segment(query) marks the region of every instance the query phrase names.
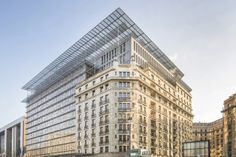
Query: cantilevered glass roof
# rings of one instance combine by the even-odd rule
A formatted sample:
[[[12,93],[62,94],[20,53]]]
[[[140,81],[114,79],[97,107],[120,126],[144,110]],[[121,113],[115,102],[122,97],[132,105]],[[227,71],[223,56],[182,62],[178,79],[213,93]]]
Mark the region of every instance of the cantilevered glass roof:
[[[161,63],[162,63],[165,68],[169,70],[175,69],[175,70],[179,76],[183,77],[183,73],[179,69],[157,46],[134,22],[126,15],[122,9],[118,8],[101,22],[80,39],[62,54],[45,68],[31,80],[23,86],[23,89],[30,91],[36,91],[45,89],[52,85],[56,82],[67,76],[78,68],[82,64],[87,60],[91,59],[119,41],[126,38],[131,35],[135,37],[138,41],[142,42],[143,46]]]

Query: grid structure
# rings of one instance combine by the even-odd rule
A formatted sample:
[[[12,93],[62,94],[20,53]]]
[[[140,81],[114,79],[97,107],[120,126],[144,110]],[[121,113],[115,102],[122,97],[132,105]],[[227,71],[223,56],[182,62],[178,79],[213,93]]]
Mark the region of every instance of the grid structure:
[[[183,144],[183,157],[210,157],[210,145],[209,141],[194,141],[192,142],[187,142]]]
[[[29,82],[22,88],[29,91],[34,91],[43,90],[69,74],[77,69],[78,65],[81,65],[85,59],[91,59],[102,51],[103,51],[111,45],[117,42],[121,38],[125,38],[131,34],[136,36],[136,40],[141,41],[143,46],[159,61],[169,70],[175,69],[179,76],[183,77],[183,74],[174,64],[156,45],[123,11],[122,9],[118,8],[84,36],[74,44],[54,61],[43,70],[37,75]],[[119,38],[116,40],[112,40],[117,37]]]

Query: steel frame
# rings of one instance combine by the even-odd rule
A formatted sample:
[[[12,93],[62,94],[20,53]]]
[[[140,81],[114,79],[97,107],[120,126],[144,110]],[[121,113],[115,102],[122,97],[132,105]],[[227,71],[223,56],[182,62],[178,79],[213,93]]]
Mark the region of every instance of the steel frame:
[[[131,35],[135,37],[137,41],[141,42],[144,47],[162,64],[163,64],[165,68],[169,70],[176,69],[177,74],[181,77],[184,75],[173,62],[169,59],[143,31],[126,15],[122,9],[118,8],[101,22],[80,39],[62,54],[45,68],[31,80],[21,88],[31,92],[40,90],[41,91],[49,87],[63,78],[67,76],[71,73],[78,69],[78,67],[86,61],[92,61],[100,54],[106,50],[112,45],[119,43],[119,41],[123,40]]]

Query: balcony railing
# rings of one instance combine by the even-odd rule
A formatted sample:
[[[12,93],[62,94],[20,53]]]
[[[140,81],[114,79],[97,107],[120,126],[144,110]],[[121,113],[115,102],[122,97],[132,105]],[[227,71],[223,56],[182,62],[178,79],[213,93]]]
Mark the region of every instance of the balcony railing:
[[[145,121],[139,120],[139,123],[142,125],[147,126],[147,122]]]
[[[109,109],[105,109],[104,111],[100,111],[100,115],[108,114],[109,113]]]
[[[86,125],[85,124],[84,129],[88,129],[88,125]]]
[[[145,137],[147,134],[147,132],[145,131],[141,131],[140,129],[140,134],[144,135]]]
[[[91,146],[94,147],[97,145],[94,143],[92,143]]]
[[[105,121],[100,121],[99,124],[102,125],[109,124],[109,120],[103,120]]]
[[[88,111],[88,107],[86,105],[85,110],[86,111]]]
[[[131,101],[131,97],[118,97],[118,102],[130,102]]]
[[[92,114],[91,117],[94,118],[96,117],[96,114]]]
[[[99,134],[100,136],[104,135],[109,134],[109,130],[105,130],[107,131],[100,131]]]
[[[85,139],[88,138],[88,135],[85,134],[84,137]]]
[[[131,108],[118,108],[118,111],[121,112],[130,112],[131,110]]]
[[[119,118],[118,121],[120,123],[125,123],[130,122],[132,118],[127,119],[126,117],[126,119],[122,118]]]
[[[96,125],[97,124],[93,123],[91,125],[92,128],[96,127]]]
[[[120,129],[119,128],[118,133],[125,134],[131,133],[130,132],[130,130],[128,129]]]
[[[86,116],[85,115],[84,120],[88,120],[88,116]]]
[[[94,133],[92,133],[91,136],[94,137],[97,135]]]
[[[140,144],[144,146],[148,145],[147,144],[147,142],[143,141],[139,141]]]
[[[99,103],[99,105],[103,105],[109,103],[109,99],[104,99],[106,100],[101,100]]]
[[[138,99],[138,103],[143,104],[145,105],[146,103],[144,100],[140,99]]]
[[[91,107],[94,108],[96,107],[96,104],[94,102]]]

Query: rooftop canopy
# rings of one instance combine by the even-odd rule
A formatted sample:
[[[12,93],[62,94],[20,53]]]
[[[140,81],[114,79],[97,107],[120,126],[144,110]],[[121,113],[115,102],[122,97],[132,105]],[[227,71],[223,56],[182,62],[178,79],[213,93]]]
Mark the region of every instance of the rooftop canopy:
[[[136,40],[140,41],[142,44],[166,69],[171,70],[175,69],[179,76],[183,77],[183,73],[179,69],[157,46],[134,22],[128,17],[122,9],[118,8],[108,16],[101,22],[80,39],[62,54],[45,68],[31,80],[26,84],[23,87],[24,90],[33,91],[37,91],[46,89],[66,76],[74,71],[86,60],[98,54],[103,51],[111,45],[124,38],[130,35],[135,36]]]

